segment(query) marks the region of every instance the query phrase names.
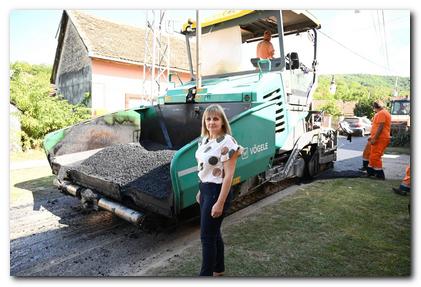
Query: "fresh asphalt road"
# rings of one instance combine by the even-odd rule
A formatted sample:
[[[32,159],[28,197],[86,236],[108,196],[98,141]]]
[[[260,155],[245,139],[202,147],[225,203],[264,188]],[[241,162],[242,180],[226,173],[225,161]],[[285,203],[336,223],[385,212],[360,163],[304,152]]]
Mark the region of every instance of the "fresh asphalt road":
[[[347,141],[345,136],[338,136],[338,143],[337,160],[334,165],[334,171],[339,172],[349,171],[351,170],[355,171],[359,169],[362,165],[362,153],[367,142],[368,137],[353,137],[351,142]],[[400,179],[404,178],[406,165],[410,163],[410,155],[392,155],[386,153],[383,157],[383,168],[385,172],[386,179]]]

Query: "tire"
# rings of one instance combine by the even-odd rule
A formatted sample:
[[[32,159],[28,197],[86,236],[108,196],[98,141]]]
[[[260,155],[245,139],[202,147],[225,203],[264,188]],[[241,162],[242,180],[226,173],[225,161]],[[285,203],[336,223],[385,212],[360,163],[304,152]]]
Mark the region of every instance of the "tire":
[[[313,178],[314,176],[318,174],[319,170],[319,165],[318,152],[316,151],[307,163],[307,169],[309,178]]]

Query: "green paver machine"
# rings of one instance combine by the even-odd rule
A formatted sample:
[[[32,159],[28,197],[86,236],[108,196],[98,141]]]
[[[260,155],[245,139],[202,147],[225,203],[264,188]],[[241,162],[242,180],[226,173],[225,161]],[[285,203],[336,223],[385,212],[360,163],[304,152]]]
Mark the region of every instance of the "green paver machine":
[[[196,22],[190,21],[183,26],[181,33],[185,35],[193,80],[168,89],[165,95],[159,97],[156,104],[106,115],[49,134],[45,137],[44,145],[53,173],[57,174],[55,185],[64,192],[80,198],[82,202],[110,211],[123,218],[139,225],[148,214],[157,214],[169,218],[176,218],[184,210],[196,204],[195,197],[198,190],[197,164],[194,157],[200,132],[202,114],[208,105],[217,103],[223,107],[231,124],[234,138],[246,149],[238,160],[233,182],[236,201],[253,192],[259,192],[258,187],[269,182],[273,184],[294,177],[313,176],[323,168],[331,166],[336,159],[337,135],[333,129],[315,126],[312,122],[312,97],[317,85],[317,30],[321,26],[312,15],[305,11],[244,10],[238,11],[228,10],[201,23],[201,75],[195,75],[190,41],[196,36]],[[153,153],[157,146],[174,151],[169,170],[171,184],[168,196],[158,198],[139,190],[130,193],[114,183],[88,174],[69,173],[69,167],[76,166],[100,151],[114,145],[138,143]],[[264,30],[271,30],[275,59],[255,59],[257,43],[263,38]],[[196,86],[200,76],[201,86]]]

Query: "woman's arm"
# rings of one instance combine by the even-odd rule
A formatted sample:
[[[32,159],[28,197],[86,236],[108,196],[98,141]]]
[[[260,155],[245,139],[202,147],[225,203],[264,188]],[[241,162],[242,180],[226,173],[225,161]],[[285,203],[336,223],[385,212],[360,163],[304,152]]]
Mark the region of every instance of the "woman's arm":
[[[201,204],[200,203],[200,190],[199,190],[196,195],[196,199],[197,203]]]
[[[223,163],[225,175],[222,185],[220,194],[217,201],[212,208],[211,215],[211,216],[215,218],[221,216],[223,212],[224,205],[230,189],[231,187],[233,176],[235,171],[236,163],[239,153],[237,150],[230,159],[224,162]]]

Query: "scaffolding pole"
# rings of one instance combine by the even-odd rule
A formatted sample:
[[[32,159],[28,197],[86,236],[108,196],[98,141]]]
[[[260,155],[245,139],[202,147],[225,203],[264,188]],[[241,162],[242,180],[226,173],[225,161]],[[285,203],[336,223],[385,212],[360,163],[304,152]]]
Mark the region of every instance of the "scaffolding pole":
[[[164,91],[165,86],[168,86],[169,82],[170,62],[170,40],[172,31],[170,27],[172,22],[167,20],[165,10],[146,10],[146,26],[144,46],[145,53],[144,54],[143,77],[142,89],[144,95],[147,95],[148,100],[152,102],[156,101],[158,96]]]

